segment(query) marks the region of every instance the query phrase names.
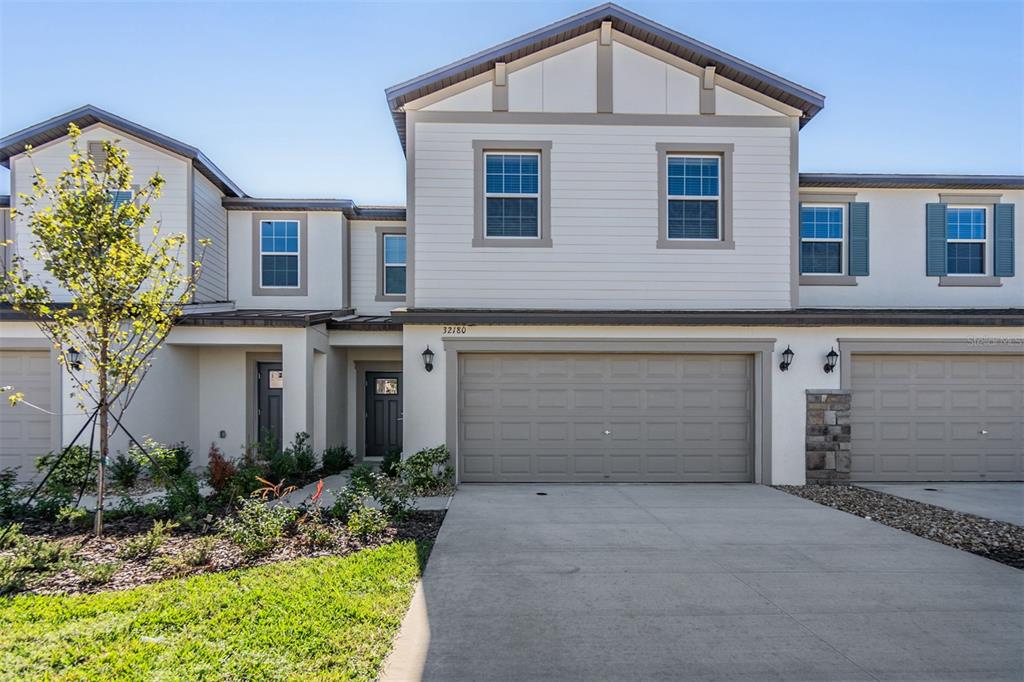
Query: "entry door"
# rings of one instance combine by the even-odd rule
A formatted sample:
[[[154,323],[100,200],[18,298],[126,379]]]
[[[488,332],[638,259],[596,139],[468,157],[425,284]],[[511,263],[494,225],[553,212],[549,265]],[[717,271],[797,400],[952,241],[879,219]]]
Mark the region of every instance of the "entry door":
[[[257,423],[258,429],[257,438],[261,440],[268,435],[274,438],[279,448],[283,445],[282,423],[283,373],[281,363],[262,363],[257,363],[258,379]]]
[[[382,456],[392,449],[402,450],[402,405],[401,372],[366,372],[365,399],[366,412],[365,435],[365,456],[372,457]]]

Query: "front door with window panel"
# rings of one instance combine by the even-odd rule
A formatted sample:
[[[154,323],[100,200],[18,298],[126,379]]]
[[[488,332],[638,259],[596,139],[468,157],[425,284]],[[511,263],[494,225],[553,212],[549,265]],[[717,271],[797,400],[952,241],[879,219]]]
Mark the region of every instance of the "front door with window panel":
[[[401,372],[366,372],[365,393],[365,457],[379,457],[394,449],[402,450],[402,407]]]
[[[257,439],[262,440],[269,437],[275,439],[279,448],[282,443],[282,434],[283,372],[281,363],[262,363],[257,363]]]

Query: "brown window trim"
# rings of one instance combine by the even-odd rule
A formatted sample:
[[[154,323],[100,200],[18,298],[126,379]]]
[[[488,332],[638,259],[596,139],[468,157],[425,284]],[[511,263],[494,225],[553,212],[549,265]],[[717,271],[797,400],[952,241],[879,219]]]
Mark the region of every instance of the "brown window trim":
[[[376,294],[375,298],[376,302],[399,301],[405,301],[407,295],[384,294],[384,235],[406,235],[407,254],[406,259],[406,290],[408,294],[409,284],[409,266],[408,239],[406,227],[402,226],[389,226],[377,225],[376,230]]]
[[[473,140],[473,164],[474,222],[473,247],[520,247],[525,248],[552,247],[551,230],[551,174],[550,169],[551,141],[494,140]],[[484,154],[491,151],[520,151],[540,154],[540,189],[538,238],[506,238],[486,236],[485,225],[485,188],[484,179],[485,173]]]
[[[733,155],[735,145],[730,143],[707,144],[701,143],[656,143],[658,170],[658,230],[657,249],[710,249],[731,250],[736,248],[733,238],[733,209],[732,205],[733,181]],[[668,239],[668,208],[667,157],[673,154],[693,154],[716,155],[721,158],[720,194],[721,216],[721,229],[718,240],[688,239]]]
[[[252,296],[308,296],[308,240],[307,213],[294,213],[272,212],[270,213],[253,213],[252,218]],[[290,220],[299,222],[299,286],[294,288],[272,287],[263,287],[261,279],[261,244],[260,223],[265,220]]]

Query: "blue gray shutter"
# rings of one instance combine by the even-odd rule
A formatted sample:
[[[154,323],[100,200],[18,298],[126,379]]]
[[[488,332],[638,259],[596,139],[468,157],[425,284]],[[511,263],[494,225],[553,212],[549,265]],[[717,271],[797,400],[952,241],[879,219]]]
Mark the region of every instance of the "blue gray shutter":
[[[849,239],[849,249],[848,274],[852,276],[867,276],[869,272],[869,204],[865,202],[851,202],[848,207]]]
[[[947,275],[946,204],[940,203],[928,203],[926,207],[926,275],[931,277]]]
[[[1014,262],[1015,258],[1014,247],[1014,204],[994,204],[994,229],[993,274],[998,277],[1014,277]]]

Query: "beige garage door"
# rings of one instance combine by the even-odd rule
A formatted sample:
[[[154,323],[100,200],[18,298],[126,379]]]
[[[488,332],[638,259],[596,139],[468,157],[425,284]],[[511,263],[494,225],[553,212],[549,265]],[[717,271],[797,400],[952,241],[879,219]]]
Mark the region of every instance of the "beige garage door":
[[[462,480],[469,482],[570,482],[631,481],[668,482],[703,481],[747,482],[753,480],[753,359],[746,355],[551,354],[460,354],[459,381],[460,444],[459,457]]]
[[[23,479],[32,477],[35,470],[35,458],[52,450],[52,419],[50,415],[23,404],[11,407],[4,394],[0,406],[0,468],[19,467],[18,476]],[[25,399],[48,411],[54,411],[52,380],[53,363],[49,351],[15,351],[5,350],[0,352],[0,385],[11,386],[13,390],[25,394]]]
[[[964,356],[854,355],[852,363],[851,478],[862,481],[967,481],[1024,479],[1024,356]]]

